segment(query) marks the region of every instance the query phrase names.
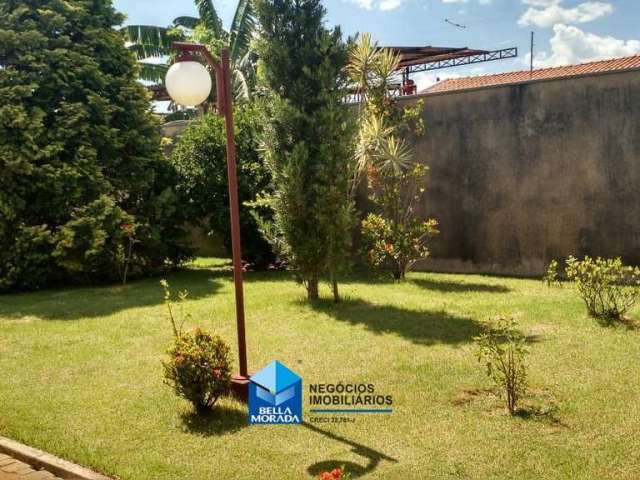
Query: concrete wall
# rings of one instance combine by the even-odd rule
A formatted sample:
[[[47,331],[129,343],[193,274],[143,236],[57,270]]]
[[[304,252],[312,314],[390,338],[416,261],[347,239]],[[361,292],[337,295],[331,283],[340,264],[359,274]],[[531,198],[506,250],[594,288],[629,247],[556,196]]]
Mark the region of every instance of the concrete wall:
[[[165,123],[161,126],[161,134],[162,136],[171,140],[171,143],[167,143],[164,148],[165,155],[170,155],[174,145],[178,141],[180,136],[189,125],[189,120],[178,120]]]
[[[425,201],[421,207],[421,214],[439,219],[442,233],[432,241],[432,258],[420,265],[427,270],[471,271],[531,275],[542,274],[549,259],[574,255],[622,256],[625,261],[640,265],[640,71],[560,80],[543,81],[470,91],[421,96],[425,103],[424,116],[427,132],[416,144],[418,159],[431,167]]]

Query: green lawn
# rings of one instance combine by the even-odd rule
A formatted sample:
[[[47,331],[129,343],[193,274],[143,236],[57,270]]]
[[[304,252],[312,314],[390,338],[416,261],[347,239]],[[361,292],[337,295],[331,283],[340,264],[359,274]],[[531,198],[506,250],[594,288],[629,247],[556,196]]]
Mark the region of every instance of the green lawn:
[[[223,399],[219,413],[208,419],[195,418],[186,402],[175,397],[162,380],[161,358],[172,337],[157,278],[122,286],[65,289],[0,297],[0,433],[122,479],[306,479],[323,467],[345,464],[355,473],[371,479],[495,479],[632,479],[640,477],[640,331],[622,327],[605,329],[586,317],[583,306],[571,287],[548,289],[540,281],[481,276],[413,273],[404,285],[364,276],[354,278],[341,288],[346,300],[337,306],[326,300],[312,306],[304,303],[304,290],[285,273],[249,273],[246,280],[247,323],[250,367],[257,370],[276,358],[300,374],[306,384],[317,382],[373,382],[378,390],[394,395],[393,415],[360,416],[355,423],[248,427],[244,408],[233,400]],[[480,322],[497,313],[516,315],[531,340],[530,375],[533,397],[526,401],[531,408],[550,413],[522,418],[508,418],[497,399],[485,391],[489,384],[476,360],[472,337],[479,332]],[[190,269],[168,277],[174,289],[189,289],[191,299],[184,304],[196,324],[216,331],[235,347],[233,287],[229,270],[219,261],[201,259]],[[640,308],[631,313],[640,319]]]

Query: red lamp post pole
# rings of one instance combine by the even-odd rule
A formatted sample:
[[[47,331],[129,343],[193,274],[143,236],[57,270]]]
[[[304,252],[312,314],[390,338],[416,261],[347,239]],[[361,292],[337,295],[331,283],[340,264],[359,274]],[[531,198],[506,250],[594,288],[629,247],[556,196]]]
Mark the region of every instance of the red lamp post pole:
[[[227,141],[227,161],[232,245],[233,267],[234,274],[236,309],[240,375],[233,377],[234,386],[238,385],[241,390],[248,385],[248,375],[244,310],[243,277],[241,250],[239,206],[237,180],[236,152],[234,134],[230,67],[229,60],[229,52],[226,48],[221,51],[221,65],[224,93],[223,97],[224,111]],[[238,391],[242,397],[245,391]]]
[[[215,73],[218,105],[218,114],[225,118],[227,145],[227,164],[232,246],[233,267],[239,356],[239,375],[232,375],[232,385],[234,393],[240,398],[246,401],[248,395],[249,373],[248,375],[244,308],[243,277],[241,250],[239,209],[235,140],[234,135],[231,78],[229,55],[229,50],[225,48],[221,50],[221,62],[217,61],[203,45],[180,42],[174,42],[173,47],[181,52],[196,52],[201,54]]]

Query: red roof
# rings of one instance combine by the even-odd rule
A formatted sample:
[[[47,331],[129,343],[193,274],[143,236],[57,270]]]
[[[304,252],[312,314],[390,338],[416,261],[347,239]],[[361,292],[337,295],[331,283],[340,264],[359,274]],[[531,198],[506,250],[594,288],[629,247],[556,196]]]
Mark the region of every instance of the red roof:
[[[564,78],[610,72],[640,69],[640,55],[593,62],[576,65],[558,67],[535,70],[531,73],[530,70],[489,75],[444,80],[423,91],[422,93],[436,93],[480,88],[548,79]]]

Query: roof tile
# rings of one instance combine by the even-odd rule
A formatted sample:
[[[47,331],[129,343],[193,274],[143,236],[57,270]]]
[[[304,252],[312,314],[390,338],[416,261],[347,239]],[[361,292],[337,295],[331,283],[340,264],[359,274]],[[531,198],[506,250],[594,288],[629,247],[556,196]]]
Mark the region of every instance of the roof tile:
[[[541,69],[530,72],[529,70],[488,75],[444,80],[421,92],[423,93],[436,93],[481,88],[500,85],[534,81],[538,80],[562,78],[609,72],[640,69],[640,55],[606,60],[574,65]]]

